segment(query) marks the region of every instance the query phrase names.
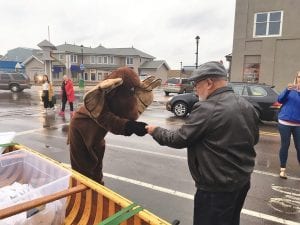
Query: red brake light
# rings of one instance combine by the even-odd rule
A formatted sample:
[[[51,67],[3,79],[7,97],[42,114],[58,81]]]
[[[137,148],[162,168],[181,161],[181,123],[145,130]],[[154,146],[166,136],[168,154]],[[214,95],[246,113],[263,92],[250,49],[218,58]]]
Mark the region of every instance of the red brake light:
[[[270,105],[270,108],[278,108],[279,109],[280,108],[282,104],[277,101],[278,102],[273,103],[271,107]]]

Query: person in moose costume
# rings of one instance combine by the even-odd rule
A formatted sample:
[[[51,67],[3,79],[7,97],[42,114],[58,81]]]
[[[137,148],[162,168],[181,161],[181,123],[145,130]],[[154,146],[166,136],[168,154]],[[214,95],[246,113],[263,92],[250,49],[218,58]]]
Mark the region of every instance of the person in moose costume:
[[[104,185],[103,178],[103,160],[105,149],[105,137],[108,132],[119,135],[129,136],[133,134],[140,136],[144,136],[147,132],[146,127],[146,123],[136,121],[141,113],[153,102],[153,94],[152,89],[160,85],[161,80],[151,76],[141,82],[138,75],[131,69],[126,67],[122,67],[109,74],[107,78],[100,82],[84,96],[84,105],[79,108],[75,113],[70,123],[68,143],[70,144],[70,156],[72,168],[99,183]]]

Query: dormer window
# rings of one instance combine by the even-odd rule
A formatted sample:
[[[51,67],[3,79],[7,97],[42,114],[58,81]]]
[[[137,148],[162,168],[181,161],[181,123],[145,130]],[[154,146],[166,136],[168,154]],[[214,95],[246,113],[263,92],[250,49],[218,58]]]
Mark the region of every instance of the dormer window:
[[[133,65],[133,57],[126,57],[126,64],[129,65]]]

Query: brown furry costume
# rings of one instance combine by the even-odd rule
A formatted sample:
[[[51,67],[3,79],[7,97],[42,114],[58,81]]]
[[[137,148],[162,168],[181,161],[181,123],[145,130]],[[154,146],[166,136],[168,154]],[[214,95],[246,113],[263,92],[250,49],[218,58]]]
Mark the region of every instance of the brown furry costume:
[[[146,135],[145,123],[135,121],[138,117],[153,100],[153,96],[152,89],[160,85],[160,80],[157,80],[153,77],[147,78],[144,82],[140,82],[138,75],[132,69],[124,67],[112,72],[106,80],[102,81],[93,89],[86,94],[84,100],[84,105],[75,114],[70,124],[69,132],[70,154],[71,164],[72,168],[98,182],[103,184],[103,175],[102,171],[105,148],[105,142],[104,138],[109,131],[115,134],[129,136],[134,133],[140,136]]]

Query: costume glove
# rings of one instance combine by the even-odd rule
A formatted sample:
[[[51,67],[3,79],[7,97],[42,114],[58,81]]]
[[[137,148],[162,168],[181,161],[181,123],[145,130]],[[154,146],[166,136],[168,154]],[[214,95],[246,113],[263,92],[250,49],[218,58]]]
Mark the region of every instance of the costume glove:
[[[147,124],[143,122],[140,122],[132,121],[131,120],[129,121],[125,124],[125,135],[128,136],[132,135],[133,133],[139,136],[145,136],[143,135],[147,134],[147,130],[146,130],[145,126],[147,126]]]

